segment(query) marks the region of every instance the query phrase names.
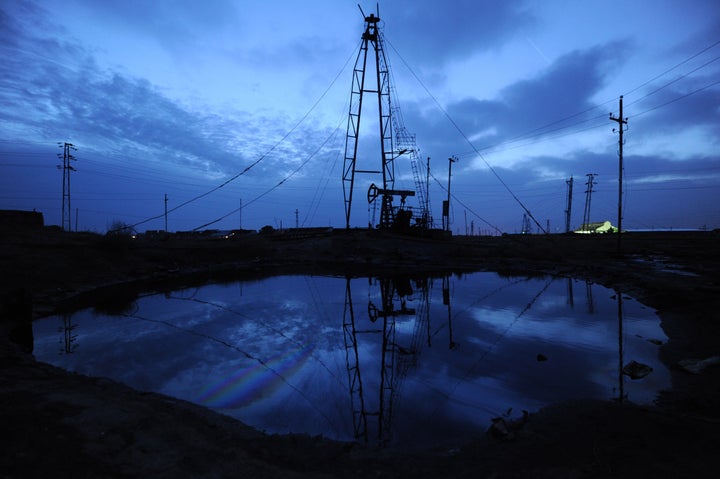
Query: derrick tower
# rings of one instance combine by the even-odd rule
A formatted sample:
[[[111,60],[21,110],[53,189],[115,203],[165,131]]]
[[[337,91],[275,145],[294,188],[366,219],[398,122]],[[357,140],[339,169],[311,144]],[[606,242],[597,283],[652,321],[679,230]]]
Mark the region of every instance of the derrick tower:
[[[416,218],[417,224],[424,227],[430,224],[429,205],[417,171],[418,150],[415,146],[413,137],[407,133],[398,110],[391,102],[391,75],[384,48],[382,34],[379,29],[379,13],[366,16],[361,10],[364,20],[364,29],[361,43],[352,73],[352,84],[347,128],[342,182],[343,186],[346,228],[350,228],[350,222],[354,191],[358,175],[367,175],[373,178],[367,193],[368,204],[373,204],[379,197],[381,202],[379,227],[385,229],[393,227],[401,229],[409,227],[413,213],[404,207],[407,196],[415,196],[416,192],[412,190],[395,190],[395,178],[394,159],[409,152],[422,212]],[[358,157],[363,108],[371,108],[373,104],[364,104],[365,100],[376,104],[379,133],[379,165],[371,158],[376,158],[375,153]],[[400,206],[394,206],[392,199],[400,196]],[[397,140],[393,136],[393,129],[397,129]],[[378,187],[374,181],[382,185]]]

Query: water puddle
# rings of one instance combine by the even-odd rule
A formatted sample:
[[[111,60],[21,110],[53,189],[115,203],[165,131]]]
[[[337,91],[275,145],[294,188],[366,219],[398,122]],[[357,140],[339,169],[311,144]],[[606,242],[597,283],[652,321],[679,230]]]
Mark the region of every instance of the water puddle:
[[[658,358],[658,346],[667,339],[654,312],[626,296],[594,284],[563,278],[506,277],[485,272],[442,277],[350,278],[311,276],[285,276],[209,286],[142,297],[109,313],[91,308],[34,322],[36,359],[79,373],[112,378],[136,388],[182,398],[232,416],[267,433],[303,433],[372,444],[418,447],[458,444],[484,433],[494,417],[519,418],[524,410],[532,412],[545,405],[565,399],[620,399],[651,404],[659,391],[670,387],[670,374]],[[622,373],[622,367],[632,361],[652,367],[650,374],[636,380]]]

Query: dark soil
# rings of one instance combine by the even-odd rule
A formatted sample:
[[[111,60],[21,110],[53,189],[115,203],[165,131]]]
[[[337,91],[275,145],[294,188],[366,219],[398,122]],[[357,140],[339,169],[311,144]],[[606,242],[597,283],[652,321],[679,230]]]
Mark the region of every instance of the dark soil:
[[[366,231],[318,231],[219,238],[205,236],[153,238],[104,237],[90,234],[66,234],[50,228],[2,234],[0,254],[2,293],[0,327],[0,478],[53,477],[394,477],[553,478],[620,477],[716,477],[720,471],[717,452],[720,417],[720,367],[714,364],[693,375],[677,365],[680,360],[720,357],[720,237],[716,232],[623,234],[620,254],[616,236],[534,236],[411,238]],[[659,396],[654,407],[641,407],[625,402],[580,401],[550,406],[493,434],[479,431],[476,439],[460,448],[405,452],[378,450],[306,436],[269,436],[235,420],[183,401],[133,389],[112,381],[69,373],[32,359],[32,318],[103,301],[108,308],[121,306],[141,292],[162,291],[195,284],[285,273],[321,273],[342,275],[395,274],[411,271],[470,271],[489,270],[510,274],[551,274],[588,279],[630,295],[657,310],[669,341],[660,347],[661,358],[672,370],[673,387]]]

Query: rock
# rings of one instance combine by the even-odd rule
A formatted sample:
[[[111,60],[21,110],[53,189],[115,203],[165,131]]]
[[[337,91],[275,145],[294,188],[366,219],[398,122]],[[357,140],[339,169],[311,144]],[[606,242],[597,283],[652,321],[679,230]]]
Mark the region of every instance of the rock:
[[[522,413],[523,413],[522,417],[514,420],[507,419],[503,417],[497,417],[492,419],[492,425],[487,429],[487,434],[496,439],[506,441],[511,441],[515,439],[517,433],[522,431],[523,427],[529,421],[529,412],[523,409]],[[509,416],[512,408],[507,411],[506,416]]]
[[[513,432],[511,432],[506,421],[502,417],[492,418],[492,424],[488,430],[488,434],[497,439],[504,440],[512,440],[515,436]]]
[[[623,374],[627,375],[632,379],[640,379],[646,376],[653,371],[653,368],[645,364],[640,363],[633,360],[626,364],[623,368]]]
[[[694,359],[687,359],[679,361],[678,364],[680,367],[689,372],[694,374],[698,374],[707,367],[716,364],[720,364],[720,356],[714,356],[702,360]]]

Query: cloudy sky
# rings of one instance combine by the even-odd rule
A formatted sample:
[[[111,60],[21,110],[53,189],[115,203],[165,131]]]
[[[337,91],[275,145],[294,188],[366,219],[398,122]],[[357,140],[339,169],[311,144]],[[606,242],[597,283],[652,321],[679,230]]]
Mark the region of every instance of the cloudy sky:
[[[345,225],[342,172],[353,65],[359,49],[364,22],[356,0],[311,1],[179,0],[168,1],[4,0],[0,10],[0,209],[42,210],[46,224],[60,224],[63,198],[58,142],[72,142],[77,148],[71,176],[72,229],[103,232],[115,221],[138,225],[137,230],[162,229],[166,194],[169,230],[246,228]],[[617,220],[618,182],[618,124],[608,119],[619,114],[618,98],[624,94],[625,139],[624,228],[720,228],[720,7],[715,0],[669,1],[526,1],[380,1],[381,25],[395,89],[392,102],[399,106],[406,129],[415,135],[422,160],[430,158],[430,199],[432,212],[439,225],[451,155],[459,158],[452,171],[452,225],[454,232],[518,232],[526,211],[550,231],[564,231],[567,179],[574,177],[572,227],[582,223],[587,174],[596,173],[590,220]],[[364,194],[372,178],[357,182],[351,224],[365,227],[373,216]],[[396,188],[414,189],[409,157],[396,159]],[[361,127],[361,156],[374,156],[362,146],[378,141],[377,122],[367,119]],[[375,10],[375,2],[360,2],[365,14]]]

